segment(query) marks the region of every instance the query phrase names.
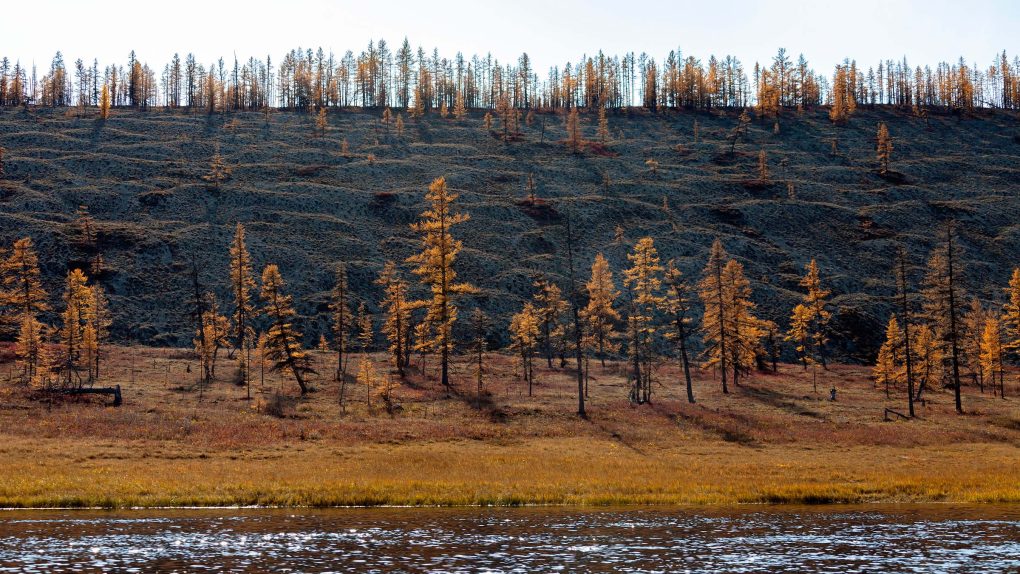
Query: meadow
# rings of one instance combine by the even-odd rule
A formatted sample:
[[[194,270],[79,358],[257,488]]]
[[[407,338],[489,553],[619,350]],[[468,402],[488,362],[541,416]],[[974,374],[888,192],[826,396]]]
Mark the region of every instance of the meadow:
[[[696,404],[687,404],[678,373],[671,364],[658,367],[652,405],[629,404],[626,377],[618,364],[591,367],[587,420],[576,417],[575,372],[536,363],[535,395],[528,397],[514,357],[488,354],[483,395],[476,395],[471,365],[462,358],[455,363],[450,396],[437,383],[434,363],[394,383],[389,410],[375,395],[370,409],[365,388],[349,383],[344,409],[338,403],[339,385],[330,377],[333,356],[315,353],[321,374],[303,399],[288,379],[255,372],[252,393],[222,377],[207,386],[197,386],[198,363],[187,351],[140,347],[114,348],[108,363],[108,384],[122,384],[125,404],[114,408],[106,398],[74,398],[35,394],[16,386],[4,385],[0,402],[0,507],[97,507],[224,505],[370,505],[677,504],[927,502],[1020,502],[1020,389],[1012,372],[1007,377],[1005,400],[970,385],[964,391],[965,416],[955,414],[950,391],[931,391],[914,420],[884,420],[884,408],[902,410],[904,390],[876,388],[865,367],[834,365],[827,370],[782,364],[778,374],[758,373],[724,396],[712,372],[695,370]],[[368,357],[385,373],[385,356]],[[220,373],[231,371],[233,363],[221,358]]]

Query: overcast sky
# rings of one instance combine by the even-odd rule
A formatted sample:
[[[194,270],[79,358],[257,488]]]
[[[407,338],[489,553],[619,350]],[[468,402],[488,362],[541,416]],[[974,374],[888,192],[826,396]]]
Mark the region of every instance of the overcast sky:
[[[349,49],[358,54],[371,39],[383,38],[396,47],[406,35],[414,47],[438,48],[443,56],[491,53],[503,63],[527,52],[540,76],[550,67],[602,50],[609,55],[643,51],[661,59],[672,49],[707,60],[709,55],[734,55],[750,67],[754,61],[767,62],[781,46],[794,57],[803,52],[817,72],[830,73],[833,65],[849,56],[867,68],[881,59],[907,57],[911,65],[955,61],[961,56],[986,68],[1004,48],[1012,55],[1020,50],[1020,1],[969,0],[965,2],[942,0],[908,1],[855,0],[840,2],[796,0],[774,1],[643,1],[517,0],[494,2],[463,0],[438,1],[336,2],[313,0],[223,2],[216,0],[163,2],[58,0],[8,1],[0,14],[0,55],[45,69],[58,49],[69,66],[76,58],[123,63],[133,48],[142,60],[160,70],[173,54],[193,52],[206,65],[217,58],[278,57],[293,47],[322,47],[340,54]]]

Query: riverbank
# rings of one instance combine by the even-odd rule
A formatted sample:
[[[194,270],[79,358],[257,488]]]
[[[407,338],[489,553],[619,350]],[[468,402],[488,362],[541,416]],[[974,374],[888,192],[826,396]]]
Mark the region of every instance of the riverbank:
[[[313,394],[300,399],[283,380],[268,379],[249,402],[246,388],[218,381],[201,390],[188,383],[186,354],[157,349],[122,349],[111,359],[110,378],[124,388],[124,406],[105,406],[102,399],[46,400],[6,386],[0,412],[0,507],[65,507],[476,505],[573,504],[577,505],[787,503],[1019,503],[1020,495],[1020,401],[995,397],[976,388],[964,390],[965,416],[955,415],[950,394],[931,393],[916,420],[884,422],[885,406],[899,408],[894,395],[873,387],[862,367],[837,366],[816,373],[820,391],[815,393],[812,375],[795,366],[782,366],[778,375],[758,374],[723,396],[708,372],[696,374],[696,405],[688,405],[668,366],[659,371],[663,383],[652,405],[632,406],[626,400],[626,379],[613,368],[593,368],[587,421],[575,416],[570,370],[540,368],[532,398],[515,377],[513,359],[494,355],[481,403],[470,391],[446,393],[427,375],[415,374],[393,388],[393,413],[367,403],[366,389],[348,386],[345,413],[339,407],[337,389],[324,377]],[[457,388],[468,389],[470,365],[458,365],[454,372]],[[280,391],[283,412],[267,413],[265,396]],[[821,390],[836,386],[836,402]],[[382,356],[371,358],[384,370]]]

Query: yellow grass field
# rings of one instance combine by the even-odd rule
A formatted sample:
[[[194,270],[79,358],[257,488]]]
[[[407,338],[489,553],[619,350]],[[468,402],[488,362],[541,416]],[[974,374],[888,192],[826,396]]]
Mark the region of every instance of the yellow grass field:
[[[368,410],[365,389],[349,384],[346,412],[341,413],[329,355],[317,355],[320,373],[315,392],[302,399],[284,378],[255,376],[251,402],[244,388],[220,379],[202,390],[195,386],[197,364],[182,351],[144,348],[114,349],[104,384],[122,384],[125,405],[115,408],[102,399],[52,398],[4,384],[0,415],[0,507],[94,507],[225,505],[366,505],[675,504],[920,502],[1020,502],[1020,396],[1012,374],[1003,399],[968,385],[964,390],[965,415],[955,415],[949,392],[933,392],[912,421],[883,422],[884,407],[906,409],[899,389],[889,399],[867,379],[865,367],[838,366],[817,370],[818,392],[813,391],[812,372],[781,364],[780,374],[757,374],[724,396],[710,372],[696,372],[696,405],[687,404],[674,366],[661,366],[653,405],[633,406],[626,401],[626,380],[616,366],[592,366],[588,420],[576,417],[575,376],[570,369],[538,369],[534,396],[529,398],[511,357],[491,354],[482,401],[475,397],[470,365],[460,362],[453,371],[455,390],[448,398],[433,377],[434,364],[393,386],[394,412],[383,410],[378,394]],[[259,411],[278,389],[284,396],[282,417]],[[233,368],[233,362],[222,358],[218,368],[223,380]],[[837,401],[828,401],[831,386],[837,388]],[[383,373],[383,356],[372,356]]]

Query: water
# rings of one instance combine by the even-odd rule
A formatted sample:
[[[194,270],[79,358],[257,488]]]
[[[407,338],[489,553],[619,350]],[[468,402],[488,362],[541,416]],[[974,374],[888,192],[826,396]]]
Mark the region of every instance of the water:
[[[799,572],[1020,572],[1020,507],[867,507],[683,509],[475,509],[189,510],[98,512],[88,511],[7,511],[0,514],[0,572],[488,572]]]

